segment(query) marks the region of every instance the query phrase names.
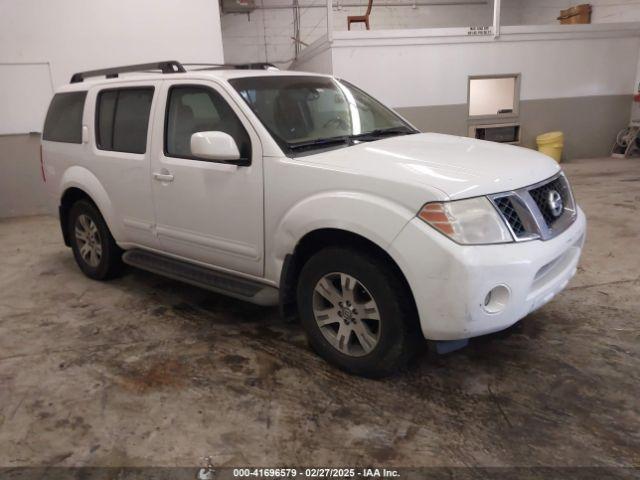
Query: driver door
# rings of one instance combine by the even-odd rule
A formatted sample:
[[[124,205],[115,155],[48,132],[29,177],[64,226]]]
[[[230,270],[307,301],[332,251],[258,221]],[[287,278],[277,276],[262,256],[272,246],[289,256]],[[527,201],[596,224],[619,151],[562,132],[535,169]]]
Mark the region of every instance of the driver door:
[[[154,133],[154,147],[151,164],[152,186],[155,208],[157,237],[162,250],[173,255],[221,269],[257,276],[263,276],[264,257],[262,152],[259,138],[233,98],[220,86],[212,82],[198,81],[164,81],[161,92],[164,115],[157,115]],[[201,131],[222,131],[234,137],[243,159],[235,163],[198,158],[191,153],[190,140],[192,134]]]

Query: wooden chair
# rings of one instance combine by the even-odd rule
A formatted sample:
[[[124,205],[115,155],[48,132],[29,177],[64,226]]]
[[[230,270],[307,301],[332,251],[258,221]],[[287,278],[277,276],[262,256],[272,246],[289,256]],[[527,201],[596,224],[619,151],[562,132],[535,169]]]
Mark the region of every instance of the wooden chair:
[[[368,30],[370,29],[369,22],[369,18],[372,8],[373,0],[369,0],[367,8],[365,15],[357,16],[348,16],[347,20],[348,24],[348,30],[351,30],[351,23],[365,23],[366,29]]]

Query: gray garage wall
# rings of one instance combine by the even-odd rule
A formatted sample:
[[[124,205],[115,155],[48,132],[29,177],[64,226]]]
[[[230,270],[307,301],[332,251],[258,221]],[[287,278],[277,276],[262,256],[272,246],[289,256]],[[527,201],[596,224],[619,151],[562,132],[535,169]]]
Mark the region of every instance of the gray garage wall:
[[[44,184],[41,177],[39,148],[40,144],[40,134],[19,134],[17,135],[0,135],[0,218],[48,213],[51,209],[48,203]]]
[[[535,137],[541,133],[558,130],[563,131],[565,136],[564,158],[569,159],[608,156],[617,132],[628,125],[632,101],[631,95],[605,95],[597,96],[550,99],[520,100],[520,122],[522,130],[521,142],[523,146],[536,148]],[[395,109],[422,131],[454,134],[464,136],[468,136],[467,104],[457,105],[410,107]]]

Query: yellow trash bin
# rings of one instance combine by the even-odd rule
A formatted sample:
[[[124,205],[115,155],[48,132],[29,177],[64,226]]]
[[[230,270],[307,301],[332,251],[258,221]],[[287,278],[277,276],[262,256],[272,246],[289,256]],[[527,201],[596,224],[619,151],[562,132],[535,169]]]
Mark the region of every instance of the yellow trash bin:
[[[554,132],[550,132],[539,135],[536,139],[539,151],[553,158],[556,162],[560,162],[562,154],[564,141],[563,132],[556,131]]]

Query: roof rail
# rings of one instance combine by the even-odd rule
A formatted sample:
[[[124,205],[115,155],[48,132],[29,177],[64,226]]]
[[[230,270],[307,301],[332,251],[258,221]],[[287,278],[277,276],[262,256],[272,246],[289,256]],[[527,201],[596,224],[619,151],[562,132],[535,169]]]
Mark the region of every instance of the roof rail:
[[[182,65],[189,66],[196,66],[201,68],[194,69],[195,71],[206,70],[229,69],[241,69],[264,70],[274,69],[279,70],[279,68],[272,63],[262,62],[254,62],[256,63],[234,64],[228,64],[206,63],[186,63]]]
[[[174,73],[182,73],[187,72],[180,62],[174,60],[151,63],[130,65],[75,73],[71,78],[70,83],[79,83],[88,77],[105,76],[108,78],[117,78],[120,73],[124,73],[151,70],[160,70],[163,74]]]
[[[265,70],[274,69],[279,70],[273,63],[260,62],[241,64],[192,63],[183,64],[174,60],[151,63],[130,65],[117,67],[80,72],[73,74],[70,83],[78,83],[82,82],[89,77],[104,76],[107,78],[118,78],[120,73],[124,73],[155,70],[160,70],[163,74],[174,73],[186,73],[185,65],[200,66],[205,67],[196,70],[221,69],[242,69]]]
[[[280,70],[274,64],[266,62],[255,62],[257,63],[236,64],[231,66],[237,69],[260,69],[264,70],[273,69]]]

